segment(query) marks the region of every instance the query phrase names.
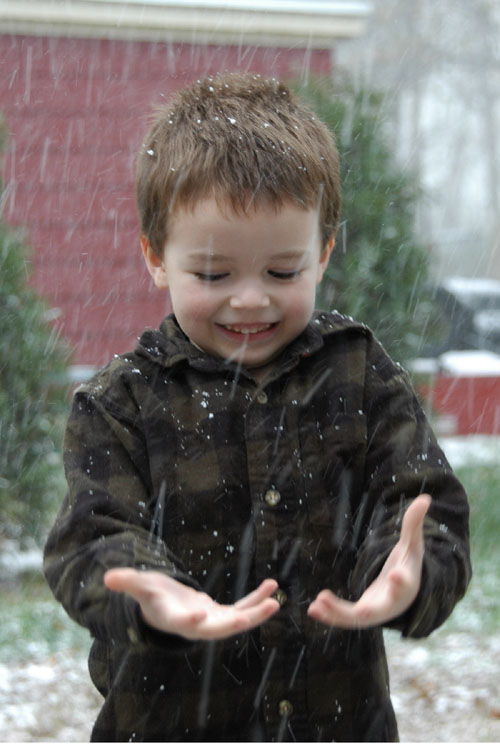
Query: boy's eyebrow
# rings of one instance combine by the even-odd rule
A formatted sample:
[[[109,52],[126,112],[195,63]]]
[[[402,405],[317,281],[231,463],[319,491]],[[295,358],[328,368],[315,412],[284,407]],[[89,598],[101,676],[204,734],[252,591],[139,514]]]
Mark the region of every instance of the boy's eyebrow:
[[[304,256],[307,251],[302,248],[293,249],[285,250],[272,254],[271,259],[275,260],[283,260],[290,259],[294,260],[300,258]]]
[[[205,262],[225,262],[233,259],[220,253],[217,253],[210,250],[200,251],[192,251],[188,253],[189,259],[193,261]],[[288,259],[295,260],[303,257],[306,251],[303,249],[296,248],[298,249],[292,249],[280,251],[270,254],[270,260],[286,260]]]
[[[196,251],[192,251],[188,253],[189,259],[194,261],[207,262],[207,260],[212,261],[226,261],[230,259],[223,254],[217,253],[207,249],[207,250]]]

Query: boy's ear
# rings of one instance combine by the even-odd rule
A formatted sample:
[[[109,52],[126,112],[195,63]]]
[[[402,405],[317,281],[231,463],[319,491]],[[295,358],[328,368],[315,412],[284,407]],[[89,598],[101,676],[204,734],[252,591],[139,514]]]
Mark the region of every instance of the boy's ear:
[[[326,269],[335,244],[335,234],[333,234],[323,248],[320,256],[320,260],[318,268],[317,285],[321,282],[323,276]]]
[[[162,260],[152,249],[146,236],[145,235],[141,235],[140,243],[147,268],[153,280],[156,287],[160,289],[168,289],[168,282],[166,272]]]

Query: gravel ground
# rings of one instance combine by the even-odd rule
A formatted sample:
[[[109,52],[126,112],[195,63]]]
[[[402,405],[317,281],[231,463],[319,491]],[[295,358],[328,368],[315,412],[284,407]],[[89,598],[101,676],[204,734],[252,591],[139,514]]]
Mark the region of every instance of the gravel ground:
[[[399,723],[401,742],[500,742],[500,639],[495,636],[475,636],[470,633],[438,633],[423,641],[403,641],[395,634],[389,633],[386,638],[391,674],[393,700]],[[102,701],[89,680],[85,658],[79,653],[61,651],[44,660],[0,665],[0,735],[10,742],[87,742],[91,726]]]
[[[437,632],[426,640],[412,641],[403,640],[395,634],[389,634],[386,639],[391,678],[391,690],[393,703],[398,719],[401,742],[500,742],[500,639],[497,635],[481,636],[470,633]]]

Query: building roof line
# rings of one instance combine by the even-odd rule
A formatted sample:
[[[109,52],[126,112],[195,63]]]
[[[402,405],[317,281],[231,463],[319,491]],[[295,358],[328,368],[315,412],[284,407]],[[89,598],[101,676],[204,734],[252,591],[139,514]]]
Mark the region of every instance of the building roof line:
[[[0,0],[0,17],[3,33],[133,39],[148,39],[206,44],[211,43],[237,43],[243,39],[248,44],[302,45],[310,47],[329,47],[335,39],[348,39],[360,36],[365,29],[366,15],[361,13],[360,3],[328,3],[328,12],[320,12],[320,2],[312,3],[316,10],[310,13],[298,8],[298,1],[279,4],[274,0],[269,0],[267,10],[260,6],[250,10],[249,3],[240,3],[238,7],[213,0],[178,0],[174,3],[163,0],[149,0],[145,2],[124,2],[120,0],[72,0],[71,4],[63,0],[46,0],[42,3],[37,0]],[[289,10],[293,6],[297,6],[296,10]]]

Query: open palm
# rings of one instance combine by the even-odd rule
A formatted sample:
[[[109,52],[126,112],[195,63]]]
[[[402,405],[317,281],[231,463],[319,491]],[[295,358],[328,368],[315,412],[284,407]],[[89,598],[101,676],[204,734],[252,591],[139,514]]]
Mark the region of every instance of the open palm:
[[[424,551],[423,522],[431,501],[430,495],[419,495],[406,510],[403,520],[400,538],[387,559],[379,575],[366,590],[358,601],[352,602],[339,598],[330,590],[322,590],[308,608],[308,614],[313,618],[325,624],[341,628],[367,628],[385,623],[405,612],[415,599],[420,587],[422,566]]]
[[[107,572],[104,577],[104,583],[109,589],[127,594],[134,598],[140,605],[143,618],[152,627],[165,632],[180,635],[188,639],[215,640],[225,638],[256,627],[273,615],[279,608],[278,602],[271,597],[277,587],[277,583],[269,578],[263,581],[259,587],[233,605],[220,605],[208,595],[182,583],[163,573],[155,571],[140,571],[130,568],[115,568]]]

